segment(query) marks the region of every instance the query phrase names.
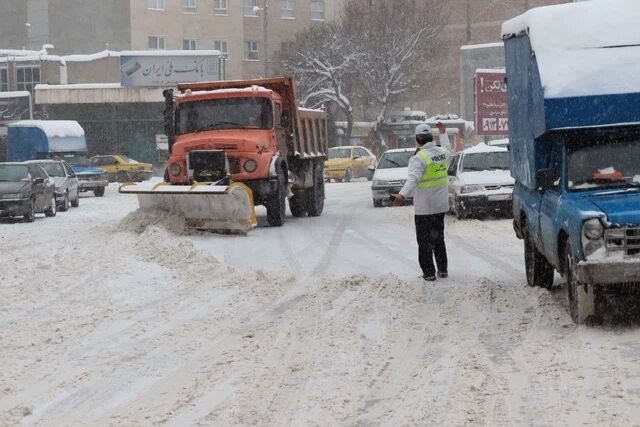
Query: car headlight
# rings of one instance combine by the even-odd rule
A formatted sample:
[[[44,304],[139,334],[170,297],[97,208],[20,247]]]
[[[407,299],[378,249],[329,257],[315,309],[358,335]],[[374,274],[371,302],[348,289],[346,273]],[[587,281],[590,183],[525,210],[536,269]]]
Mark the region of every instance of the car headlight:
[[[373,179],[372,182],[372,186],[380,186],[385,184],[386,182],[387,181],[377,179]]]
[[[600,219],[596,218],[592,218],[584,222],[583,227],[583,232],[584,236],[591,240],[596,240],[600,239],[603,235],[604,231],[604,227]]]
[[[247,160],[246,162],[245,160],[244,166],[243,166],[245,170],[246,171],[250,173],[255,171],[257,168],[257,163],[253,160]]]
[[[464,194],[465,193],[470,193],[482,191],[485,189],[482,186],[478,185],[463,185],[460,190],[460,193]]]
[[[173,164],[170,168],[170,171],[173,176],[179,176],[181,172],[181,168],[179,164],[175,163],[177,164]]]

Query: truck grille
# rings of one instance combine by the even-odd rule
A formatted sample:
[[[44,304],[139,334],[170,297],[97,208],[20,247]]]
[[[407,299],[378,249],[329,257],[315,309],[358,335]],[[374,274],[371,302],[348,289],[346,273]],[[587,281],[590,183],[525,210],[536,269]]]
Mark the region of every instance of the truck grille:
[[[640,254],[640,227],[624,227],[620,228],[614,228],[605,230],[605,244],[608,250],[612,251],[619,250],[623,250],[626,255],[635,255]]]

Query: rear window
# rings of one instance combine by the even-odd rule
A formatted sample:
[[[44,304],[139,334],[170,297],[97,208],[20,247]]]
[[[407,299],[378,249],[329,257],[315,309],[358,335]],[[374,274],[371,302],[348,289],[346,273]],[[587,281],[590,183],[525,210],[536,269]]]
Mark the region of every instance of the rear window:
[[[22,181],[26,181],[29,179],[28,172],[28,167],[24,165],[0,165],[0,181],[11,182]]]
[[[52,177],[64,177],[65,173],[61,163],[41,163],[40,166]]]
[[[352,152],[351,148],[342,148],[340,149],[330,149],[328,155],[329,159],[340,158],[351,158],[351,154]]]
[[[510,170],[510,157],[509,152],[505,151],[503,152],[486,152],[465,154],[462,160],[463,172],[494,170]]]

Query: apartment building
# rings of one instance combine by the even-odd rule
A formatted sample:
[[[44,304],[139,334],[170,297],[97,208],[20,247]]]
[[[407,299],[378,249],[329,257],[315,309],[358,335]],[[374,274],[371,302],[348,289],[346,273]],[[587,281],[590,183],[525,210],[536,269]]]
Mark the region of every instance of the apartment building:
[[[268,53],[267,68],[273,70],[272,57],[283,41],[309,26],[339,18],[345,0],[97,0],[2,0],[0,7],[0,48],[27,49],[40,49],[45,42],[56,46],[51,52],[60,55],[95,53],[107,49],[119,51],[155,49],[164,50],[222,50],[227,58],[227,79],[255,78],[263,76],[265,68],[265,49]]]

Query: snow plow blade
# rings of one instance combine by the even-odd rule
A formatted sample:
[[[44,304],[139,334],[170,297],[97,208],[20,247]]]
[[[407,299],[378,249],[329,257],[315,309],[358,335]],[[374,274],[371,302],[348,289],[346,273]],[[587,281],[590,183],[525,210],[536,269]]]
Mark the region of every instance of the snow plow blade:
[[[163,182],[156,184],[139,184],[127,183],[120,186],[119,193],[137,194],[139,203],[140,209],[145,210],[159,209],[183,215],[188,226],[198,229],[209,230],[224,233],[247,233],[257,224],[252,191],[245,185],[241,183],[233,183],[228,186],[224,186],[200,183],[191,186],[185,185],[172,185]]]

